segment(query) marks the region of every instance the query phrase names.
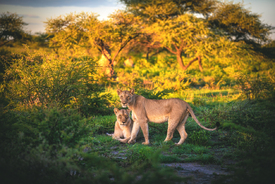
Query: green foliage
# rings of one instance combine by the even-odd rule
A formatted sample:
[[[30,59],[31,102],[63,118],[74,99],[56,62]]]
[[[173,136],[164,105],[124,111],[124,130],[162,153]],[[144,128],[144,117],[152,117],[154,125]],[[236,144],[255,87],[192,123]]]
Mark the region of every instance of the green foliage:
[[[208,163],[212,163],[216,161],[215,160],[213,156],[213,155],[206,154],[203,154],[199,155],[192,155],[184,160],[186,162],[194,162],[198,161],[206,164]]]
[[[183,160],[181,159],[175,155],[161,155],[160,158],[160,162],[163,163],[173,163],[180,162]]]
[[[128,150],[126,154],[127,158],[127,159],[130,163],[134,163],[136,162],[141,163],[145,161],[145,162],[149,162],[150,164],[154,164],[159,161],[160,153],[159,155],[160,150],[155,150],[155,149],[151,147],[138,144],[134,144],[136,145],[130,146],[129,145]]]
[[[1,48],[0,53],[0,82],[2,83],[4,79],[5,71],[14,61],[16,59],[18,59],[22,56],[19,54],[14,53],[7,49],[3,48]]]
[[[23,17],[20,16],[15,13],[12,13],[8,12],[6,13],[2,13],[0,16],[0,47],[9,43],[10,42],[19,41],[24,39],[25,36],[26,38],[26,34],[23,30],[23,26],[28,25],[23,21]]]
[[[45,109],[47,110],[40,109],[29,111],[13,112],[11,111],[4,114],[1,117],[3,121],[1,132],[1,136],[6,137],[10,137],[10,139],[15,139],[19,138],[22,144],[36,146],[44,142],[50,145],[60,146],[65,145],[69,147],[75,147],[81,139],[87,136],[90,131],[90,126],[87,119],[81,117],[79,113],[75,110],[63,110],[56,108],[51,109]],[[8,136],[5,132],[6,131],[10,133]]]
[[[148,89],[141,88],[137,88],[136,94],[143,96],[146,98],[151,99],[161,99],[165,98],[165,96],[174,91],[171,89],[167,89],[160,91],[153,90],[154,91],[156,92],[152,92],[152,90],[147,90]]]
[[[1,97],[0,112],[0,159],[1,179],[6,183],[142,183],[174,183],[182,181],[169,169],[160,167],[159,162],[188,162],[217,163],[224,152],[241,163],[234,170],[234,176],[222,178],[220,183],[230,181],[237,183],[268,182],[274,168],[274,96],[274,63],[257,52],[247,44],[230,42],[222,36],[226,33],[232,35],[230,24],[234,23],[233,27],[245,27],[253,34],[248,38],[265,39],[266,32],[256,32],[263,28],[256,15],[245,12],[240,6],[226,6],[224,11],[218,10],[211,15],[214,19],[222,12],[223,16],[217,17],[249,15],[237,23],[234,19],[225,19],[217,20],[228,30],[209,29],[210,23],[184,12],[191,10],[206,15],[213,11],[214,1],[148,1],[138,0],[136,4],[127,0],[128,10],[143,16],[139,17],[127,12],[119,11],[111,15],[109,20],[99,21],[96,14],[88,13],[72,14],[47,21],[48,35],[35,36],[29,43],[35,45],[32,41],[39,42],[38,46],[45,46],[45,40],[49,39],[50,49],[38,50],[15,48],[7,48],[0,50],[1,70],[0,93]],[[203,130],[190,117],[186,126],[188,137],[183,145],[177,147],[173,144],[180,138],[176,131],[172,141],[162,143],[166,136],[167,124],[149,124],[151,146],[140,145],[140,138],[135,145],[123,144],[106,135],[114,131],[115,116],[109,107],[120,106],[116,90],[118,88],[134,88],[136,93],[151,99],[180,98],[185,100],[192,106],[198,119],[208,126],[214,126],[218,121],[221,125],[220,130],[210,132]],[[145,41],[145,49],[134,57],[135,67],[124,67],[121,63],[114,68],[117,75],[116,82],[103,77],[103,73],[99,71],[94,58],[84,56],[111,49],[112,53],[108,59],[108,65],[114,64],[115,58],[121,57],[120,62],[128,57],[120,54],[123,49],[130,50],[131,46],[135,46],[135,39],[142,34],[138,41]],[[203,72],[197,71],[198,63],[194,63],[187,71],[178,70],[175,61],[181,58],[186,65],[190,57],[201,57],[204,68]],[[180,57],[173,56],[165,52],[149,59],[147,55],[160,49],[162,45],[173,51],[182,49]],[[247,32],[237,40],[247,39]],[[247,24],[247,19],[256,21]],[[158,20],[159,24],[151,24]],[[148,35],[148,28],[152,33]],[[242,101],[245,97],[250,99]],[[186,44],[186,48],[180,44]]]
[[[192,100],[193,105],[198,106],[205,106],[206,104],[205,100],[202,98],[197,98],[197,97]]]
[[[275,89],[275,82],[266,77],[260,77],[259,75],[255,76],[247,75],[240,77],[237,81],[237,83],[245,96],[249,99],[264,99],[271,98],[275,99],[274,93]]]
[[[256,45],[261,41],[265,42],[268,38],[269,32],[274,28],[266,24],[261,23],[260,19],[260,15],[253,13],[249,10],[245,9],[243,3],[223,2],[218,2],[215,10],[211,16],[209,17],[209,21],[212,27],[216,27],[226,35],[235,41],[244,41],[250,44],[252,43]]]
[[[198,154],[209,153],[209,149],[203,146],[200,146],[192,144],[191,144],[186,143],[181,146],[173,148],[172,151],[173,153],[181,155],[182,154],[192,154],[190,153]]]
[[[204,130],[200,130],[198,131],[194,131],[189,133],[188,139],[188,143],[189,142],[196,145],[207,145],[208,142],[211,137],[209,132]]]
[[[56,59],[54,55],[46,56],[42,51],[34,53],[30,53],[28,49],[25,57],[16,60],[6,72],[5,79],[6,84],[5,92],[6,98],[10,99],[10,105],[19,108],[26,107],[30,108],[36,106],[44,107],[57,106],[64,108],[73,108],[77,109],[85,115],[92,114],[104,113],[108,112],[106,106],[108,103],[107,99],[109,94],[101,95],[99,94],[102,90],[94,79],[96,74],[95,68],[96,66],[95,62],[89,57],[73,58],[60,58]]]
[[[204,15],[210,14],[214,7],[216,2],[215,1],[211,1],[201,0],[202,1],[194,0],[181,1],[165,0],[157,0],[159,1],[153,0],[119,0],[122,2],[126,5],[129,11],[136,15],[138,15],[144,18],[147,18],[147,22],[151,23],[156,21],[159,19],[161,20],[166,19],[173,18],[180,15],[185,13],[188,12],[196,13]]]

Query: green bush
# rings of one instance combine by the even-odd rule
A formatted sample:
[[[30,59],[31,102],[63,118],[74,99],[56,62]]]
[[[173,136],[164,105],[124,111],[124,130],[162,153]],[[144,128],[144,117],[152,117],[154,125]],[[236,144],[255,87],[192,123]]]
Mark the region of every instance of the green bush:
[[[82,117],[76,110],[62,110],[58,108],[54,108],[52,109],[39,109],[30,111],[10,111],[2,115],[1,118],[2,122],[1,127],[0,136],[4,138],[10,138],[10,140],[16,140],[19,138],[21,144],[36,146],[42,143],[43,141],[50,145],[54,145],[58,147],[65,145],[69,147],[75,147],[81,139],[87,136],[91,128],[89,123],[87,119]],[[9,131],[9,134],[5,133]]]
[[[188,142],[196,145],[207,145],[207,144],[210,139],[210,137],[211,137],[209,132],[205,130],[200,130],[198,131],[194,131],[189,133],[188,138]]]
[[[259,76],[259,74],[255,75],[257,76],[249,75],[251,76],[246,75],[238,78],[237,83],[237,84],[242,91],[245,96],[249,99],[265,99],[270,98],[275,99],[274,96],[275,92],[275,84],[274,80],[270,79],[266,77]]]
[[[129,146],[126,154],[128,162],[131,163],[136,163],[134,162],[141,163],[145,161],[147,163],[153,164],[159,161],[160,157],[160,153],[159,155],[160,150],[154,150],[154,148],[152,147],[147,146],[138,144],[134,144],[133,146]]]
[[[5,80],[5,96],[9,101],[11,107],[22,108],[31,108],[35,106],[46,107],[57,106],[63,108],[72,108],[77,109],[85,115],[92,114],[105,114],[111,112],[107,109],[108,105],[108,94],[101,95],[102,89],[95,79],[97,74],[95,69],[96,65],[92,58],[87,57],[73,58],[61,57],[57,58],[53,55],[46,56],[44,52],[40,51],[31,54],[27,49],[27,54],[26,56],[16,60],[7,70],[4,78]]]

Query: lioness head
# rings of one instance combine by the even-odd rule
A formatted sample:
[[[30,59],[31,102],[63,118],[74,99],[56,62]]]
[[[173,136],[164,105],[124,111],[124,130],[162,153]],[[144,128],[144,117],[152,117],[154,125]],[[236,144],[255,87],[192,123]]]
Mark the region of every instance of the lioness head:
[[[131,101],[132,103],[133,98],[132,98],[134,94],[134,89],[132,89],[129,91],[122,91],[119,89],[118,88],[117,92],[119,96],[122,106],[122,107],[126,107],[128,103],[129,104]]]
[[[114,110],[115,115],[116,113],[117,121],[118,123],[123,126],[127,126],[130,122],[131,124],[130,118],[130,114],[131,110],[129,109],[125,110],[127,109],[122,109],[120,110],[116,108]]]

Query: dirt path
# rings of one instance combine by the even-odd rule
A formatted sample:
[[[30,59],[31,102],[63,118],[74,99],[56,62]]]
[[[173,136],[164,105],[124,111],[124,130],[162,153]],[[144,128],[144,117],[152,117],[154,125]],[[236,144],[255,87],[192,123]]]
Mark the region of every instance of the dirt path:
[[[193,162],[189,163],[163,163],[160,165],[173,168],[177,173],[180,176],[184,178],[189,178],[187,182],[185,183],[190,184],[210,184],[212,180],[216,179],[217,178],[222,175],[227,175],[231,173],[227,170],[227,169],[220,166],[221,165],[210,164],[204,165],[196,162]],[[127,159],[126,154],[125,156],[126,150],[122,152],[116,150],[111,152],[114,158],[119,159]],[[229,165],[233,163],[228,163],[228,165]],[[118,148],[116,147],[115,147],[113,148]],[[215,152],[218,153],[218,151]]]
[[[187,184],[207,184],[211,183],[212,180],[216,178],[220,175],[226,175],[230,173],[225,170],[225,169],[218,165],[208,164],[210,165],[202,165],[198,163],[171,163],[167,164],[162,164],[162,165],[174,168],[180,176],[184,177],[188,177],[190,178],[187,182]]]

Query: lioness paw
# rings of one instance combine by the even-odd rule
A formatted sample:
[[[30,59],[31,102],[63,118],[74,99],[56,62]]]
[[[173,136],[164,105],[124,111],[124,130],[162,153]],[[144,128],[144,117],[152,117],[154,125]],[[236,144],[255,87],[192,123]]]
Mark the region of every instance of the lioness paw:
[[[143,145],[149,145],[149,142],[142,142]]]
[[[129,142],[128,141],[128,139],[120,139],[120,142],[125,143]]]
[[[135,140],[131,140],[131,139],[127,142],[130,144],[132,144],[136,142]]]

